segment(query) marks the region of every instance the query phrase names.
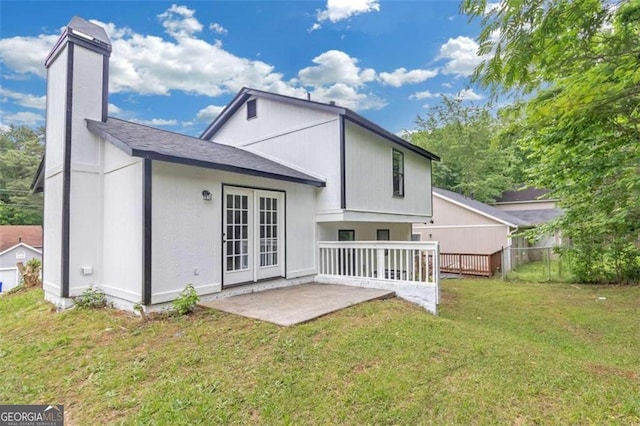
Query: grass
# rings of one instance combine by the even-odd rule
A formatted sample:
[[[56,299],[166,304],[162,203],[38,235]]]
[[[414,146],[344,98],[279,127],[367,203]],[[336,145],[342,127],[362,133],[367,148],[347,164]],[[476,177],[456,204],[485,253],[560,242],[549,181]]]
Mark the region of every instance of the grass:
[[[516,284],[490,280],[444,280],[440,317],[431,316],[417,306],[395,299],[365,303],[299,326],[286,328],[211,310],[199,310],[187,317],[156,320],[143,325],[137,318],[109,309],[54,312],[37,289],[0,298],[0,404],[64,403],[67,424],[515,424],[639,424],[640,416],[640,287],[608,287],[559,284]]]
[[[546,282],[569,283],[575,282],[576,280],[570,269],[570,263],[565,260],[554,259],[550,261],[538,261],[525,263],[519,266],[515,269],[507,273],[507,280],[512,281],[519,281],[535,283],[540,282]]]

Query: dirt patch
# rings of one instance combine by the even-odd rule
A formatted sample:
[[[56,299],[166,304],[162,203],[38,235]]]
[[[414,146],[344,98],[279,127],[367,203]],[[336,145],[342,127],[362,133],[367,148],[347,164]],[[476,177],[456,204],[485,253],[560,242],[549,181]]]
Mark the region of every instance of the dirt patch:
[[[591,373],[598,376],[616,376],[631,380],[640,380],[640,373],[633,371],[617,367],[614,367],[596,364],[587,364],[586,369]]]
[[[440,304],[443,305],[453,306],[457,304],[458,302],[458,295],[455,293],[450,292],[442,291],[440,295]]]

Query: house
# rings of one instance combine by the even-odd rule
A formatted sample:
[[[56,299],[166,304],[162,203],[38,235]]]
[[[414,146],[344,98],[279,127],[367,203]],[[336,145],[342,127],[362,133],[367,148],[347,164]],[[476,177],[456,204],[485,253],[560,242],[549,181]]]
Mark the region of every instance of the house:
[[[431,220],[431,162],[439,159],[431,153],[408,143],[345,107],[243,88],[198,139],[107,116],[110,41],[101,27],[74,16],[46,60],[47,74],[46,151],[43,165],[34,182],[34,190],[44,190],[44,298],[64,307],[90,286],[99,286],[115,306],[130,310],[137,302],[149,309],[159,309],[176,298],[188,283],[205,299],[315,281],[394,289],[398,295],[417,302],[433,313],[438,302],[437,242],[411,242],[411,223]]]
[[[519,219],[533,227],[548,223],[562,215],[563,211],[557,207],[558,199],[550,198],[548,189],[521,186],[513,190],[508,190],[502,193],[500,197],[494,202],[495,207]],[[545,247],[562,245],[561,233],[557,230],[552,233],[545,235],[533,243],[533,247]]]
[[[11,289],[20,283],[20,274],[17,264],[21,263],[25,264],[30,260],[34,258],[42,260],[42,227],[38,225],[0,225],[0,291],[5,292]]]
[[[508,204],[492,206],[451,191],[433,187],[433,222],[414,223],[412,231],[424,240],[437,240],[440,244],[441,272],[460,272],[468,274],[491,275],[498,269],[509,268],[509,264],[503,264],[500,252],[506,247],[546,247],[551,241],[547,238],[531,243],[517,233],[549,222],[562,213],[560,209],[550,206],[545,202],[534,202],[518,204],[527,207],[519,210],[502,210]],[[515,201],[507,206],[516,206]],[[538,205],[539,209],[529,208]]]

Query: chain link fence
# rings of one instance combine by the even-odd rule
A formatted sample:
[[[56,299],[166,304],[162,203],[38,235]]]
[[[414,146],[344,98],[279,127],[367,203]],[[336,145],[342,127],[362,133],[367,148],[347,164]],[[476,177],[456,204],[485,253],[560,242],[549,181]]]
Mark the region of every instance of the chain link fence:
[[[551,282],[566,282],[571,280],[570,264],[562,259],[553,246],[545,247],[515,247],[509,246],[502,249],[502,279],[508,281]]]

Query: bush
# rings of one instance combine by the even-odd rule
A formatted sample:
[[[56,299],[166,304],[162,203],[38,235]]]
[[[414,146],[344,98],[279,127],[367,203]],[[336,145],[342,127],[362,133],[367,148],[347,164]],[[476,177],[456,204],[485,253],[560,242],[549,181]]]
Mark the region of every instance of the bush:
[[[199,301],[199,297],[195,289],[192,284],[188,284],[177,299],[173,301],[172,306],[174,312],[178,315],[185,315],[193,311],[198,301]]]
[[[74,298],[75,305],[79,308],[102,308],[106,306],[106,295],[99,288],[95,288],[91,286],[80,295]]]

